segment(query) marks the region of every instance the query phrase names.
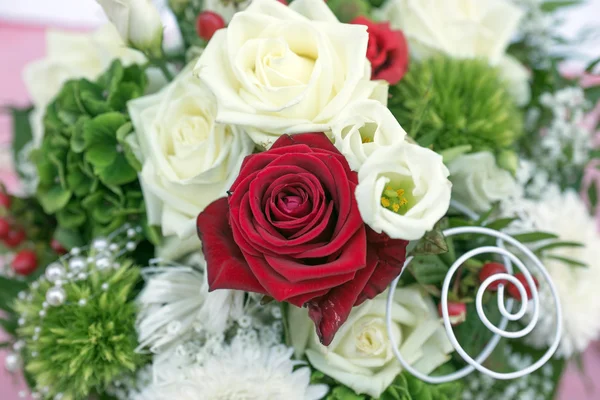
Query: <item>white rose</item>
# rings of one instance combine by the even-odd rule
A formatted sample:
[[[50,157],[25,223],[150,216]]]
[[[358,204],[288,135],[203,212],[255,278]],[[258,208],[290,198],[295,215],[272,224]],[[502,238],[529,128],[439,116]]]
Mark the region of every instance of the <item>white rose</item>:
[[[410,43],[413,54],[418,58],[427,57],[433,53],[440,52],[454,57],[467,58],[487,58],[493,66],[499,62],[516,30],[523,13],[520,9],[508,0],[388,0],[376,16],[383,20],[389,20],[393,28],[402,29]]]
[[[206,86],[192,75],[191,64],[168,86],[158,93],[129,101],[128,107],[140,146],[140,150],[143,160],[143,168],[140,177],[147,210],[148,222],[153,225],[161,225],[163,236],[177,235],[179,246],[183,242],[191,248],[198,248],[200,243],[196,235],[195,221],[199,213],[213,201],[226,195],[226,191],[236,177],[243,159],[252,152],[252,143],[247,136],[236,127],[215,123],[216,100]]]
[[[506,54],[501,60],[498,66],[501,78],[505,81],[509,92],[513,97],[516,103],[520,108],[525,106],[531,101],[531,89],[530,85],[531,73],[526,67],[515,58]]]
[[[28,64],[23,71],[23,79],[35,108],[32,117],[32,125],[35,145],[39,145],[43,137],[43,126],[42,122],[45,109],[59,92],[65,82],[71,79],[82,78],[93,80],[103,73],[114,59],[119,59],[126,65],[146,62],[145,57],[140,53],[126,47],[113,26],[108,24],[91,33],[76,33],[56,31],[49,31],[46,37],[47,46],[46,57]]]
[[[254,0],[246,10],[235,15],[227,28],[216,32],[197,64],[196,71],[217,97],[219,103],[218,118],[220,122],[244,126],[256,143],[268,148],[282,133],[321,132],[329,130],[331,121],[352,101],[376,96],[385,102],[387,97],[387,85],[383,82],[370,80],[370,65],[366,57],[368,38],[365,26],[340,24],[323,0],[296,0],[288,7],[275,0]]]
[[[359,170],[359,181],[355,193],[360,213],[365,223],[378,233],[384,232],[393,239],[418,240],[437,223],[445,214],[449,207],[452,185],[448,179],[449,171],[443,163],[442,156],[428,149],[406,141],[402,141],[386,147],[382,147],[373,152]]]
[[[494,155],[489,152],[480,152],[460,156],[460,157],[450,163],[448,167],[451,173],[450,178],[453,184],[452,193],[453,198],[462,203],[476,212],[488,211],[494,202],[506,199],[515,193],[517,189],[516,182],[509,172],[498,167],[495,160]]]
[[[159,11],[154,5],[151,0],[96,0],[104,10],[108,18],[115,26],[124,41],[137,49],[156,56],[160,55],[163,37],[163,26]]]
[[[347,321],[343,324],[330,346],[326,347],[321,345],[305,309],[290,307],[289,317],[291,340],[298,358],[305,354],[310,362],[316,369],[349,387],[359,394],[366,394],[378,399],[403,368],[393,353],[386,326],[386,307],[387,291],[380,295],[353,309]],[[412,366],[424,373],[429,373],[447,361],[453,349],[449,341],[432,300],[414,286],[398,289],[395,294],[392,309],[392,315],[394,339],[403,358]]]
[[[336,148],[345,156],[353,170],[358,170],[360,167],[375,150],[383,146],[387,146],[405,139],[406,133],[386,106],[376,100],[359,100],[346,107],[332,125],[332,134]]]

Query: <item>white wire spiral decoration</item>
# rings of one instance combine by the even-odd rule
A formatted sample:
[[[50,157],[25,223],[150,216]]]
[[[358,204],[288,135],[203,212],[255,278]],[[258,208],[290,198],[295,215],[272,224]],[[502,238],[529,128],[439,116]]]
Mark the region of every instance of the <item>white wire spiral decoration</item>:
[[[539,258],[527,247],[507,234],[484,227],[459,227],[447,229],[442,233],[447,237],[464,234],[480,234],[497,238],[496,246],[486,246],[474,249],[459,257],[451,266],[443,283],[441,297],[441,305],[443,321],[449,339],[456,352],[469,364],[456,372],[442,376],[430,376],[420,372],[408,364],[401,355],[392,333],[392,309],[394,294],[402,273],[390,284],[387,301],[386,320],[388,335],[394,354],[404,369],[423,381],[434,384],[446,383],[460,379],[476,370],[498,380],[506,380],[515,379],[530,374],[546,364],[556,351],[560,343],[562,332],[562,312],[558,295],[551,278]],[[507,272],[490,276],[483,282],[477,292],[476,301],[477,314],[485,326],[495,334],[478,356],[474,358],[469,355],[458,342],[452,328],[448,310],[448,292],[453,275],[466,260],[481,254],[497,254],[502,256]],[[555,338],[551,346],[539,360],[528,367],[518,371],[507,373],[499,373],[486,368],[482,364],[494,350],[501,338],[522,338],[534,329],[539,317],[539,293],[531,274],[522,261],[504,247],[505,242],[524,254],[536,267],[548,285],[554,298],[557,324]],[[497,327],[490,322],[483,309],[483,295],[490,284],[501,280],[510,282],[516,286],[521,296],[521,308],[515,313],[511,312],[515,301],[507,298],[505,307],[504,284],[498,287],[498,305],[502,318]],[[527,326],[516,332],[505,331],[509,321],[517,321],[525,316],[529,302],[524,285],[513,276],[513,263],[524,276],[531,291],[533,304],[533,315]],[[454,207],[470,216],[475,216],[472,212],[459,204],[452,203]],[[408,257],[404,265],[403,272],[414,257]]]

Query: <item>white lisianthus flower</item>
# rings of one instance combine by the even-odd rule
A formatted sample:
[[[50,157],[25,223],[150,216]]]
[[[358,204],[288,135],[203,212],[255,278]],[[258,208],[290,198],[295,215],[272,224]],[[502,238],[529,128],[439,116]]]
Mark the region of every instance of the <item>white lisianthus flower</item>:
[[[378,19],[390,21],[392,28],[401,29],[409,41],[411,50],[415,57],[422,58],[440,52],[453,57],[466,58],[484,58],[489,60],[491,65],[497,65],[501,60],[512,37],[515,33],[523,12],[509,0],[388,0],[377,14]]]
[[[545,187],[545,194],[541,200],[519,199],[514,201],[503,203],[503,214],[508,217],[520,217],[519,225],[523,227],[515,232],[537,230],[556,234],[559,241],[580,243],[584,247],[568,246],[555,248],[545,252],[545,256],[541,259],[555,286],[562,309],[563,328],[561,341],[556,356],[567,359],[578,353],[582,353],[590,343],[600,338],[600,319],[593,316],[600,315],[600,292],[597,284],[600,280],[600,237],[594,220],[578,193],[571,190],[561,193],[557,186],[551,185]],[[539,298],[540,309],[538,322],[532,332],[525,339],[537,348],[548,348],[554,340],[557,326],[554,301],[548,285],[540,278]],[[572,266],[550,256],[566,258],[584,263],[587,267]],[[534,315],[530,309],[529,317]],[[530,269],[535,274],[536,268]]]
[[[341,24],[322,0],[296,0],[288,7],[275,0],[254,0],[246,10],[235,15],[227,28],[216,32],[199,60],[195,71],[217,97],[219,105],[217,118],[219,122],[243,126],[257,144],[267,148],[283,133],[322,132],[330,130],[331,121],[353,100],[375,97],[385,103],[387,96],[387,85],[382,81],[370,81],[370,65],[366,57],[368,34],[365,26]]]
[[[460,156],[449,164],[450,178],[452,185],[452,197],[476,212],[481,212],[489,210],[493,203],[507,198],[515,194],[517,190],[517,185],[515,180],[509,172],[498,167],[493,154],[489,152],[480,152]]]
[[[360,213],[365,223],[378,233],[384,232],[393,239],[418,240],[443,217],[449,208],[452,185],[448,179],[449,173],[440,155],[431,150],[406,141],[402,141],[389,146],[381,147],[371,154],[359,171],[359,183],[356,188],[355,194]]]
[[[498,66],[501,78],[506,82],[509,93],[513,96],[515,102],[520,108],[525,106],[531,101],[531,89],[530,85],[531,73],[525,66],[512,56],[506,55],[501,60]]]
[[[333,121],[331,133],[334,139],[334,146],[345,156],[353,170],[358,170],[360,167],[375,150],[383,146],[387,146],[400,141],[404,141],[407,134],[397,121],[389,109],[380,102],[373,100],[359,100],[346,107],[338,117]]]
[[[126,47],[113,26],[108,24],[91,33],[75,33],[50,30],[46,36],[46,54],[45,58],[29,63],[23,70],[23,79],[34,106],[31,123],[33,131],[34,145],[39,145],[43,138],[43,118],[46,107],[54,99],[61,89],[64,83],[71,79],[85,78],[90,80],[94,80],[103,73],[114,59],[119,59],[125,66],[137,63],[145,63],[146,59],[141,53]]]
[[[163,26],[160,15],[158,10],[151,0],[96,0],[103,9],[108,18],[114,25],[122,38],[126,43],[139,50],[159,57],[162,50],[163,30]]]
[[[291,329],[291,340],[298,358],[305,354],[313,367],[330,377],[351,388],[357,393],[379,398],[401,371],[401,365],[393,353],[386,326],[386,307],[387,291],[353,309],[347,321],[343,324],[330,346],[326,347],[321,345],[305,309],[291,307],[288,316]],[[403,358],[412,366],[427,374],[450,359],[449,355],[453,350],[432,300],[416,286],[399,289],[395,294],[392,309],[393,333],[394,339]]]
[[[143,164],[140,180],[144,194],[149,224],[160,225],[164,236],[175,235],[181,241],[191,241],[188,250],[201,247],[197,237],[195,221],[199,213],[213,201],[226,195],[226,191],[236,177],[244,157],[252,152],[252,141],[236,127],[216,123],[216,100],[207,87],[193,76],[190,65],[177,76],[176,80],[156,94],[139,98],[129,102],[128,107],[139,143]]]

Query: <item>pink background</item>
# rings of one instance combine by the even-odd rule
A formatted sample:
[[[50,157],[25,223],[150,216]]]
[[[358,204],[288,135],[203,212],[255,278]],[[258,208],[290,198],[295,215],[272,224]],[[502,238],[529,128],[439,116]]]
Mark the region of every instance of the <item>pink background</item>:
[[[42,57],[45,51],[45,27],[14,24],[0,21],[0,76],[0,105],[26,105],[28,98],[21,76],[21,72],[24,65],[33,60]],[[572,400],[600,399],[600,383],[595,383],[593,378],[600,376],[600,344],[594,343],[584,355],[585,376],[581,374],[575,365],[570,365],[567,375],[562,383],[559,399]],[[9,375],[3,368],[5,352],[0,351],[0,400],[19,400],[18,391],[24,389],[22,378]],[[12,135],[10,121],[7,115],[0,113],[0,149],[9,144]],[[16,184],[10,166],[0,165],[0,179],[10,188],[14,189]],[[5,339],[0,330],[0,343]]]

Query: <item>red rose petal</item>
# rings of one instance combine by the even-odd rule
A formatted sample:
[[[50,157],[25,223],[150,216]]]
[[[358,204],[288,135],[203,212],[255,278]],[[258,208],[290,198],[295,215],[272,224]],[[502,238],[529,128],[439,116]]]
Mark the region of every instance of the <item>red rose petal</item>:
[[[206,261],[208,279],[210,290],[221,289],[234,289],[267,294],[253,274],[239,248],[233,238],[228,221],[228,213],[227,198],[222,198],[212,203],[198,216],[197,221],[198,234],[204,245],[203,250]]]

